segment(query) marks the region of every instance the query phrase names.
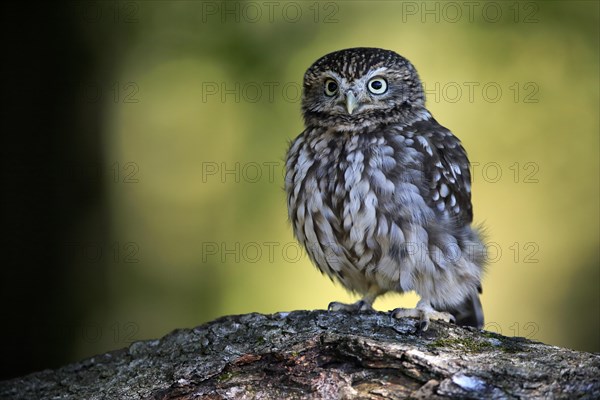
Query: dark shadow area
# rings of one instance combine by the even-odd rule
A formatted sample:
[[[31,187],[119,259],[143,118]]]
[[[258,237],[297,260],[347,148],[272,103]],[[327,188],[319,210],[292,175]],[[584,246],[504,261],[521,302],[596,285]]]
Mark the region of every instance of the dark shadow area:
[[[92,52],[86,47],[79,28],[76,12],[67,4],[42,3],[36,4],[14,2],[4,6],[2,11],[3,61],[2,142],[1,149],[3,193],[1,203],[3,236],[2,249],[3,259],[1,271],[2,335],[0,380],[42,369],[57,367],[69,361],[70,344],[81,326],[82,317],[91,304],[102,301],[104,280],[100,263],[89,269],[79,261],[85,260],[85,245],[102,242],[106,234],[106,205],[100,169],[102,153],[100,130],[101,111],[99,103],[85,110],[80,95],[83,82],[89,78],[94,60]]]

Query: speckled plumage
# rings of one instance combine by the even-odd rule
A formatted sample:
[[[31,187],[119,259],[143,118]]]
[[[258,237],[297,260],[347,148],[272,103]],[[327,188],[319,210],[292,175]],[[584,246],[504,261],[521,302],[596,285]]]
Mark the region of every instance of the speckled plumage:
[[[316,61],[307,71],[304,78],[302,108],[306,129],[291,143],[286,162],[286,188],[289,216],[296,237],[305,247],[311,259],[320,270],[350,290],[365,297],[353,306],[332,302],[331,309],[359,310],[369,309],[377,296],[387,292],[405,292],[414,290],[422,298],[415,310],[397,309],[395,316],[419,316],[426,330],[430,319],[455,319],[461,325],[483,326],[483,315],[478,297],[485,253],[479,234],[472,226],[471,181],[467,155],[458,138],[436,121],[425,107],[425,97],[417,72],[410,62],[392,51],[370,48],[354,48],[331,53]]]

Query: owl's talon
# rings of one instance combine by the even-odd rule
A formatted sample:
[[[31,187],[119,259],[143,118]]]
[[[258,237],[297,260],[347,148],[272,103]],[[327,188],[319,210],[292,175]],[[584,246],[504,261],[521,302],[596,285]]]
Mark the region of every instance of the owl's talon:
[[[373,311],[372,305],[363,300],[360,300],[355,303],[348,304],[337,302],[331,302],[328,306],[328,311],[337,311],[356,312]]]
[[[423,331],[427,331],[430,325],[430,320],[442,320],[451,323],[455,323],[455,317],[449,313],[437,311],[428,305],[419,304],[416,308],[410,309],[402,308],[398,308],[392,311],[392,317],[399,319],[404,317],[417,318],[419,319],[419,330]]]

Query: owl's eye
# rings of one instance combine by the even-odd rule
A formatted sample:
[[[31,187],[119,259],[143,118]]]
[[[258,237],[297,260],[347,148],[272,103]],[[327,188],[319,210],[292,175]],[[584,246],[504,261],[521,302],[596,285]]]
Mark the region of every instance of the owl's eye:
[[[382,94],[386,92],[387,88],[387,83],[384,78],[379,77],[375,77],[368,82],[368,88],[371,93],[376,94]]]
[[[338,90],[338,84],[332,79],[327,79],[325,82],[325,94],[328,96],[332,96],[336,94]]]

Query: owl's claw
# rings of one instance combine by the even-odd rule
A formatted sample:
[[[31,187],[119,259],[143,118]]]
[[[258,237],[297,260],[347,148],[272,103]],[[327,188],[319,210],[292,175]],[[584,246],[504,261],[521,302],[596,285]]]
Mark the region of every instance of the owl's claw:
[[[356,312],[373,311],[372,305],[367,302],[363,300],[360,300],[355,303],[348,304],[337,302],[331,302],[328,306],[328,311],[339,311]]]
[[[419,329],[426,332],[430,324],[430,320],[443,320],[443,321],[455,323],[455,318],[451,313],[437,311],[427,304],[418,304],[416,308],[409,309],[405,308],[398,308],[392,311],[392,317],[397,318],[410,317],[419,319]]]

